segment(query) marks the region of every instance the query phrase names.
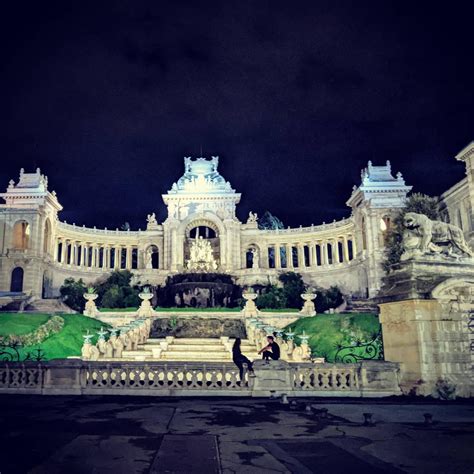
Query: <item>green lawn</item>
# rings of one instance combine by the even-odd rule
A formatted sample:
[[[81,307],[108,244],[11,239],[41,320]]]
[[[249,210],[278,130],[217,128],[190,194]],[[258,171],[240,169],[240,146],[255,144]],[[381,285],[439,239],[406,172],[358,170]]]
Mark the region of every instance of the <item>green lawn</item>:
[[[364,357],[365,346],[361,346],[357,347],[357,342],[365,343],[373,340],[380,330],[380,324],[377,315],[368,313],[348,313],[346,314],[323,314],[312,317],[302,318],[286,327],[285,330],[290,328],[298,335],[302,334],[303,330],[310,336],[309,342],[313,355],[317,357],[325,357],[328,362],[334,362],[334,358],[340,346],[347,347],[351,347],[339,353],[339,357],[354,353]],[[376,345],[376,354],[374,358],[377,359],[381,358],[380,347]],[[353,361],[352,357],[348,357],[344,360],[348,362]],[[300,341],[297,336],[295,339],[298,345]]]
[[[88,331],[95,334],[102,327],[107,328],[110,326],[98,320],[77,314],[62,314],[61,316],[65,322],[63,330],[59,333],[51,336],[38,345],[24,347],[20,349],[20,357],[23,359],[28,352],[33,353],[39,348],[44,352],[45,359],[56,359],[80,355],[83,342],[82,335]],[[51,316],[47,314],[22,314],[0,313],[0,335],[17,334],[25,334],[33,331],[39,326],[47,321]]]

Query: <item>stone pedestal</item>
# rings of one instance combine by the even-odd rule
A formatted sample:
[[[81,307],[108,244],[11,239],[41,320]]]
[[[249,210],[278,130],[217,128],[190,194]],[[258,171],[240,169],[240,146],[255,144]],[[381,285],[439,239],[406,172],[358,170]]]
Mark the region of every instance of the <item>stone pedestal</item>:
[[[258,294],[253,292],[244,292],[243,295],[242,295],[246,302],[244,307],[242,311],[242,315],[245,317],[255,317],[259,315],[260,313],[255,303],[255,299],[257,298]]]
[[[93,293],[84,293],[83,297],[87,300],[85,306],[85,308],[83,314],[90,317],[96,317],[99,313],[99,312],[95,303],[95,301],[98,297],[98,295]]]
[[[263,360],[257,360],[253,365],[256,377],[254,381],[252,396],[270,396],[271,394],[280,395],[283,393],[288,393],[293,387],[290,368],[288,362],[280,360],[276,361],[271,360],[267,362]]]
[[[474,311],[474,263],[467,261],[460,261],[437,258],[426,258],[403,262],[387,277],[378,299],[380,303],[380,320],[382,325],[385,360],[401,363],[401,387],[404,392],[423,395],[444,396],[440,392],[440,385],[445,384],[456,388],[456,396],[474,396],[474,387],[471,369],[473,361],[473,354],[470,348],[473,336],[468,328]]]
[[[153,294],[148,292],[143,292],[139,294],[139,296],[142,301],[140,306],[137,312],[137,316],[142,317],[151,317],[156,314],[156,313],[153,308],[150,301],[153,297]]]
[[[302,309],[299,313],[303,316],[314,316],[316,315],[316,311],[315,306],[313,301],[315,300],[317,295],[314,293],[303,293],[305,294],[301,294],[301,298],[304,300],[304,304]]]

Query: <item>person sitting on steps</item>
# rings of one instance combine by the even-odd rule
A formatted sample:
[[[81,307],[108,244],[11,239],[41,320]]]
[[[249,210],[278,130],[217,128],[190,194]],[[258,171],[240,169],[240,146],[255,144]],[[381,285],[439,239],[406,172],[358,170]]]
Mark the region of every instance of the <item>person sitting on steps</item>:
[[[275,341],[273,336],[267,336],[268,345],[261,349],[258,353],[258,354],[262,354],[262,359],[266,360],[264,361],[269,361],[270,357],[273,360],[278,360],[280,357],[280,349],[279,345]]]
[[[242,354],[241,349],[241,338],[236,338],[232,350],[233,357],[233,361],[239,369],[240,381],[243,382],[243,365],[244,363],[248,366],[249,376],[254,377],[255,375],[253,369],[253,365],[251,361],[247,357]]]

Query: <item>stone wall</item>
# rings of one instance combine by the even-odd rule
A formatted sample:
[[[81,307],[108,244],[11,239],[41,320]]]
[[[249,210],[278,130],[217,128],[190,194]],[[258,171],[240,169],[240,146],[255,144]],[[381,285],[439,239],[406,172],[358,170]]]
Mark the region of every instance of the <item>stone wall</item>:
[[[422,259],[408,261],[398,266],[388,277],[380,296],[380,320],[382,325],[385,360],[401,363],[401,386],[404,392],[438,396],[442,385],[449,386],[456,391],[456,395],[467,397],[474,395],[474,384],[472,374],[474,340],[473,333],[469,329],[474,311],[474,264],[468,260],[463,262],[454,260],[427,257]]]

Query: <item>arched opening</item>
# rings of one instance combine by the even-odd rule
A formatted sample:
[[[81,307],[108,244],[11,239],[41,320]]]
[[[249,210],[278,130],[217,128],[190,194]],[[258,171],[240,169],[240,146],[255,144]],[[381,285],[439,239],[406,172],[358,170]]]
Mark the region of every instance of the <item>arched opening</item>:
[[[159,269],[159,250],[157,246],[155,245],[150,245],[147,249],[145,255],[146,255],[145,264],[145,268],[150,269]]]
[[[22,292],[23,290],[23,286],[24,272],[23,268],[19,267],[17,267],[13,269],[11,276],[11,280],[10,291],[13,292]]]
[[[30,229],[28,222],[24,221],[19,221],[14,224],[13,231],[13,247],[20,250],[27,249],[29,245]]]
[[[50,253],[51,245],[51,227],[50,220],[47,218],[45,222],[43,238],[43,251],[46,255]]]
[[[52,298],[52,280],[51,275],[50,275],[46,272],[45,271],[43,275],[42,290],[42,297],[43,299]]]
[[[385,246],[387,242],[388,236],[391,226],[391,218],[388,216],[383,216],[380,220],[379,226],[380,228],[380,244],[381,246]]]
[[[201,219],[190,223],[186,228],[185,235],[183,262],[186,268],[190,270],[197,270],[205,267],[209,269],[215,269],[219,266],[220,260],[220,246],[219,229],[215,223],[206,219]]]
[[[253,268],[254,255],[251,248],[246,252],[246,269]]]

